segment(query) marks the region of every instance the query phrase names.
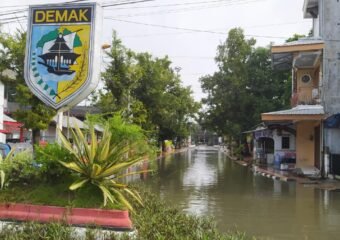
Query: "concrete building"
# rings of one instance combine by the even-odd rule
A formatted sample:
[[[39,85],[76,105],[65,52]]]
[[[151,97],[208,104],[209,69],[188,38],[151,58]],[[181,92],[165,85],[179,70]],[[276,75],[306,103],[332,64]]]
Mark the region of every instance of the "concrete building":
[[[292,99],[291,97],[292,108],[287,110],[262,114],[262,120],[268,123],[276,122],[293,124],[296,130],[296,163],[297,167],[308,167],[312,166],[321,170],[326,177],[330,172],[333,176],[340,175],[340,24],[339,20],[340,6],[340,1],[320,0],[305,0],[303,8],[304,18],[311,18],[313,22],[312,36],[292,42],[272,47],[272,56],[274,68],[278,70],[288,69],[292,69]]]

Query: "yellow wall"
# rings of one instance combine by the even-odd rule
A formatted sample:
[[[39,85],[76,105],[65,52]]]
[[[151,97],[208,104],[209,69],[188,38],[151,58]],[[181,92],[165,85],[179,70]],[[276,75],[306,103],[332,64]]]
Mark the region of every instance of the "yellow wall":
[[[296,130],[297,128],[296,135],[296,167],[309,166],[314,166],[314,140],[315,142],[314,133],[314,127],[316,126],[316,122],[314,121],[301,121],[297,123],[296,124]]]
[[[307,103],[311,103],[312,99],[312,92],[313,88],[319,86],[317,85],[318,79],[318,74],[315,74],[315,69],[298,69],[297,72],[297,92],[299,97],[299,101]],[[309,75],[310,75],[312,79],[311,81],[307,83],[303,83],[301,80],[301,77],[306,74]]]

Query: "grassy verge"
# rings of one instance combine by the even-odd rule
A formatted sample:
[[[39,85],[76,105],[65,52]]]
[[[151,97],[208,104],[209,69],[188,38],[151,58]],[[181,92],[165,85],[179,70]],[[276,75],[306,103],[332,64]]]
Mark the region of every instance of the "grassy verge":
[[[71,191],[67,189],[71,184],[74,179],[69,179],[64,179],[60,181],[55,181],[50,183],[42,182],[41,183],[37,182],[30,184],[14,184],[7,188],[0,191],[0,202],[23,203],[47,205],[70,207],[97,208],[103,208],[103,200],[102,193],[96,188],[90,185],[87,186],[76,191]],[[105,208],[123,209],[123,206],[109,204]]]
[[[193,216],[185,214],[181,211],[161,200],[157,196],[142,188],[138,187],[144,202],[144,207],[135,206],[136,211],[132,214],[132,218],[138,234],[133,239],[127,235],[118,236],[113,234],[108,234],[99,238],[107,240],[126,240],[130,239],[143,240],[234,240],[242,240],[253,239],[241,232],[219,233],[213,220],[209,218]],[[21,202],[40,203],[49,204],[56,203],[53,205],[64,206],[63,204],[70,206],[89,206],[94,207],[101,203],[101,196],[92,192],[91,196],[88,195],[90,190],[76,193],[73,197],[69,191],[56,193],[59,188],[62,189],[62,182],[61,185],[53,185],[53,188],[42,185],[35,189],[18,190],[18,188],[4,191],[7,198],[11,198],[11,194],[16,191],[22,194],[27,193],[27,196],[17,196]],[[68,240],[72,240],[79,239],[70,227],[54,223],[43,225],[31,223],[25,223],[22,228],[14,227],[6,227],[0,231],[0,239],[9,240],[29,240],[33,239]],[[90,240],[95,239],[96,230],[89,229],[86,234],[85,240]],[[6,199],[2,193],[0,196],[0,201]],[[34,194],[41,194],[45,197],[39,197]],[[80,198],[84,198],[81,200],[74,200]],[[56,198],[52,200],[49,198]]]
[[[186,214],[176,208],[168,203],[159,199],[159,197],[142,188],[140,191],[144,202],[144,207],[137,207],[136,213],[131,216],[138,232],[138,239],[145,240],[157,239],[158,240],[165,240],[169,239],[176,240],[242,240],[252,239],[244,233],[235,231],[227,233],[221,233],[219,232],[213,219],[205,217],[200,217]]]

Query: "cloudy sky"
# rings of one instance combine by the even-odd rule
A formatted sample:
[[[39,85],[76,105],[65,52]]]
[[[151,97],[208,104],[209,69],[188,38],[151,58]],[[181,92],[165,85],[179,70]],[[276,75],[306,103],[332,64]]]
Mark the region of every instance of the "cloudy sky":
[[[112,30],[116,30],[124,45],[138,52],[150,52],[153,56],[161,57],[168,55],[173,63],[173,67],[179,67],[182,80],[184,85],[192,87],[195,99],[199,100],[203,97],[198,80],[200,76],[211,74],[217,69],[214,60],[217,45],[225,40],[228,32],[231,28],[240,27],[244,29],[247,38],[254,37],[257,41],[257,46],[267,46],[272,42],[279,44],[295,33],[307,34],[312,26],[311,20],[303,18],[302,8],[304,0],[168,0],[155,0],[142,3],[130,4],[109,7],[105,7],[103,13],[103,26],[102,43],[111,43]],[[0,20],[3,31],[12,31],[16,28],[26,29],[27,22],[25,18],[26,11],[16,12],[16,10],[27,10],[28,4],[61,3],[67,0],[0,0]],[[96,0],[104,6],[120,3],[132,2],[132,0]],[[11,12],[16,14],[7,15]]]

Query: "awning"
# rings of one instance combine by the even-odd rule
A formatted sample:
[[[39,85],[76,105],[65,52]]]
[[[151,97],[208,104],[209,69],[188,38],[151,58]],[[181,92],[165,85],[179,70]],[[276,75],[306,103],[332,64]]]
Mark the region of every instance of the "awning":
[[[299,105],[291,109],[273,112],[263,113],[261,115],[262,120],[265,121],[292,121],[313,120],[323,120],[325,117],[325,113],[322,105]]]
[[[340,128],[340,113],[336,114],[335,114],[327,118],[324,122],[324,126],[327,128]]]
[[[71,117],[65,116],[63,116],[62,121],[62,127],[66,128],[71,127],[71,128],[75,128],[75,126],[77,126],[81,129],[88,129],[88,127],[85,123],[78,119],[74,117],[70,116]],[[57,123],[57,116],[53,117],[53,122],[56,123]]]
[[[3,123],[5,131],[4,133],[10,133],[18,131],[20,131],[20,128],[23,127],[23,123],[19,122],[18,122],[14,119],[5,114],[3,116]]]
[[[12,133],[10,131],[2,129],[0,129],[0,133],[7,134]]]
[[[320,61],[321,51],[313,51],[311,52],[302,52],[300,53],[294,58],[292,66],[296,68],[314,68]]]
[[[318,9],[319,1],[317,0],[304,0],[303,10],[304,14],[304,18],[316,18],[318,14]]]
[[[290,42],[280,45],[275,45],[271,47],[272,57],[272,64],[274,69],[279,70],[288,70],[292,68],[292,66],[299,68],[309,68],[314,66],[317,62],[321,54],[321,50],[324,48],[324,44],[323,40],[319,39],[309,38],[303,38],[305,39],[300,39],[296,41]]]
[[[77,126],[81,129],[88,129],[88,125],[82,121],[75,117],[69,116],[63,116],[63,118],[62,127],[66,128],[70,127],[71,128],[75,128],[75,126]],[[103,132],[104,130],[103,128],[97,125],[95,125],[94,128],[97,132]],[[55,116],[52,121],[55,123],[57,123],[57,116]]]

